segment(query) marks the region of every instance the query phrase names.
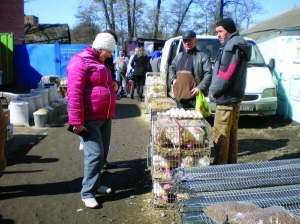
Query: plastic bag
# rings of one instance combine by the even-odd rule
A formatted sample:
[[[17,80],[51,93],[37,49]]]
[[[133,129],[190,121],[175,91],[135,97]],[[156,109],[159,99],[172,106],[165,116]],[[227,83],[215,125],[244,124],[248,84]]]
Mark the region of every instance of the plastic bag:
[[[258,206],[250,202],[245,202],[241,201],[235,202],[237,201],[229,201],[227,202],[222,202],[217,204],[213,204],[206,207],[203,210],[207,215],[217,223],[226,223],[227,219],[228,213],[243,213],[257,210],[261,210],[262,209]]]
[[[207,102],[203,93],[201,92],[200,91],[196,97],[196,101],[195,110],[200,112],[203,116],[205,118],[210,116],[211,114],[211,110],[208,103]]]
[[[235,213],[228,213],[228,223],[233,224],[254,224],[258,223],[269,224],[277,223],[284,224],[296,224],[300,223],[300,219],[297,215],[292,213],[284,208],[280,206],[272,206],[270,207],[256,210],[252,211]]]

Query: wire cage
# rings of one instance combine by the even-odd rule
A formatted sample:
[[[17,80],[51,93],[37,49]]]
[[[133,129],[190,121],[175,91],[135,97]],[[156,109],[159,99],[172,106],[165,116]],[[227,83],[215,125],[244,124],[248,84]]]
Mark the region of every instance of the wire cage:
[[[148,113],[150,112],[151,108],[151,104],[153,100],[153,99],[158,98],[166,98],[167,96],[167,88],[166,84],[162,84],[160,85],[146,85],[144,89],[145,89],[145,99],[146,109]]]
[[[158,181],[154,180],[153,183],[153,204],[154,208],[161,209],[175,209],[176,194],[174,186],[174,184],[171,180],[169,181]]]
[[[153,100],[153,99],[160,98],[167,98],[167,92],[166,77],[164,73],[156,72],[148,72],[146,73],[145,90],[145,95],[146,113],[149,113],[151,109],[151,104]]]
[[[152,145],[152,175],[153,179],[167,180],[171,178],[171,170],[178,167],[201,167],[208,166],[210,162],[210,152],[211,130],[210,126],[205,119],[197,120],[177,120],[176,118],[168,117],[162,117],[153,122]]]
[[[178,118],[173,117],[156,113],[157,114],[152,116],[151,142],[148,147],[148,157],[151,162],[151,172],[154,183],[153,189],[155,189],[159,186],[156,184],[162,184],[161,188],[172,185],[173,190],[174,180],[172,177],[172,170],[177,168],[198,167],[204,167],[210,165],[211,141],[211,127],[204,118],[196,119],[191,119],[187,118],[179,120]],[[169,207],[176,206],[173,204],[177,200],[176,195],[176,191],[172,190],[173,193],[168,193],[168,197],[164,194],[164,198],[158,197],[154,192],[154,201],[155,207],[160,207],[169,203]]]

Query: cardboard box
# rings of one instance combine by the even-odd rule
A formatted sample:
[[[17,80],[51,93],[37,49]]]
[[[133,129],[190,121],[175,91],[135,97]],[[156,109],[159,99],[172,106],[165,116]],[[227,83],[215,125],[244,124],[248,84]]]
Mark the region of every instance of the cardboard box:
[[[6,141],[12,139],[13,137],[13,124],[10,124],[6,126]]]

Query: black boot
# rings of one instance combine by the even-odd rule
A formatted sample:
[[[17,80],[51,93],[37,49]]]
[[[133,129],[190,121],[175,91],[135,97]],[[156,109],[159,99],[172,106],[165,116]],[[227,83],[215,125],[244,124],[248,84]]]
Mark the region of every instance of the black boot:
[[[142,95],[140,93],[139,98],[139,99],[137,100],[142,101]]]

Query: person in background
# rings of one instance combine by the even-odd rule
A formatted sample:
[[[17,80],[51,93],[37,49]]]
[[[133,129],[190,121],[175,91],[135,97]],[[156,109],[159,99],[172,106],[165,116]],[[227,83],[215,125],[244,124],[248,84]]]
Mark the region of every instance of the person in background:
[[[152,68],[152,72],[158,72],[160,71],[160,67],[161,55],[162,55],[161,51],[158,50],[154,52],[150,60],[151,68]]]
[[[196,47],[197,41],[195,31],[189,30],[184,32],[182,37],[183,43],[184,51],[176,55],[172,62],[168,72],[168,76],[170,81],[173,86],[173,90],[174,96],[176,100],[178,108],[195,108],[196,100],[196,95],[201,91],[207,97],[209,86],[211,82],[212,74],[212,65],[209,57],[204,53],[199,51]]]
[[[133,58],[131,62],[131,67],[134,68],[134,73],[133,71],[134,79],[134,83],[132,88],[131,89],[130,96],[132,100],[134,96],[134,87],[136,86],[138,96],[138,100],[141,101],[142,101],[143,92],[143,88],[145,83],[146,74],[147,70],[148,58],[146,54],[143,46],[140,46],[136,48],[134,57]]]
[[[247,61],[249,61],[251,57],[251,47],[243,37],[237,32],[235,23],[229,17],[216,22],[216,29],[217,35],[221,44],[219,49],[219,53],[215,61],[213,72],[213,76],[211,85],[209,89],[209,96],[211,101],[215,101],[216,107],[214,122],[213,138],[214,148],[216,154],[213,163],[214,165],[223,164],[228,164],[237,163],[238,151],[238,142],[237,138],[240,104],[244,98],[246,82],[246,77]]]
[[[101,184],[101,172],[105,159],[105,152],[108,152],[110,144],[112,118],[115,114],[116,98],[115,92],[118,90],[118,83],[114,80],[110,70],[105,64],[105,60],[110,57],[116,45],[115,36],[107,32],[102,32],[97,35],[91,47],[87,46],[84,50],[74,55],[71,59],[67,67],[68,90],[68,102],[69,106],[68,115],[68,123],[73,126],[73,132],[79,134],[85,127],[90,133],[84,137],[79,136],[80,141],[83,145],[84,157],[84,174],[82,182],[81,198],[87,208],[94,208],[99,205],[95,197],[96,193],[110,193],[112,189]]]
[[[129,59],[129,62],[127,66],[127,71],[126,76],[128,81],[127,85],[128,83],[128,89],[130,93],[132,88],[133,88],[133,93],[134,93],[135,84],[133,79],[132,78],[131,74],[132,76],[134,71],[135,70],[131,67],[131,63],[133,59],[135,54],[132,54]],[[130,99],[134,99],[133,96],[134,94],[132,94],[132,98]],[[130,75],[131,77],[129,77]]]
[[[114,64],[116,65],[117,74],[117,78],[120,84],[120,87],[117,95],[121,97],[123,96],[127,97],[128,93],[127,80],[126,76],[128,61],[129,63],[128,57],[126,57],[124,52],[121,49],[119,52],[119,56],[114,60]]]

